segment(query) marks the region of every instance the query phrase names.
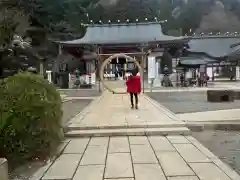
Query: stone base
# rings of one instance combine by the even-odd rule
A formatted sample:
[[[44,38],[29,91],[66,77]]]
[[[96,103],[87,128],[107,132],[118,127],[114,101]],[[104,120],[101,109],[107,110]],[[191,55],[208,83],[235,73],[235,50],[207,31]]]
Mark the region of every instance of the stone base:
[[[0,158],[0,180],[9,180],[8,175],[8,164],[6,159],[4,158]]]
[[[90,84],[81,84],[80,87],[82,89],[91,89],[92,87],[92,85]]]
[[[240,91],[235,91],[235,98],[236,100],[240,100]]]
[[[207,93],[207,101],[212,102],[230,102],[234,101],[235,97],[235,92],[232,90],[208,90]]]

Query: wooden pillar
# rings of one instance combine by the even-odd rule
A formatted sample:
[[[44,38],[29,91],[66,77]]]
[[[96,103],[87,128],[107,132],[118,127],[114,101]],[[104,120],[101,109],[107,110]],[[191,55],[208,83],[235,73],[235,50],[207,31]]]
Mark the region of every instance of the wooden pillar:
[[[144,53],[144,48],[141,48],[142,55],[141,56],[141,63],[140,63],[142,70],[142,90],[143,88],[142,92],[144,93],[145,92],[144,87],[145,89],[144,82],[144,73],[145,75],[144,70],[144,63],[146,59],[146,55],[142,53]]]
[[[101,52],[101,47],[96,46],[95,49],[95,50],[97,54],[97,64],[96,73],[96,77],[98,81],[98,89],[100,93],[102,91],[101,86],[100,75],[100,71],[102,63],[102,57],[100,56]]]

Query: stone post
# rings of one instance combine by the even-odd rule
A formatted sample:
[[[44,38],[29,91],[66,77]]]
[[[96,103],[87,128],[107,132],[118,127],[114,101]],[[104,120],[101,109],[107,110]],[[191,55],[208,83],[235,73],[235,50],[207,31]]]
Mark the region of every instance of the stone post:
[[[51,84],[52,82],[52,71],[46,71],[48,80]]]
[[[161,87],[161,79],[159,70],[160,68],[159,69],[160,65],[160,59],[156,59],[156,66],[155,64],[156,70],[155,69],[156,78],[154,80],[154,87]]]
[[[8,164],[6,159],[4,158],[0,158],[0,180],[9,180],[8,173]]]

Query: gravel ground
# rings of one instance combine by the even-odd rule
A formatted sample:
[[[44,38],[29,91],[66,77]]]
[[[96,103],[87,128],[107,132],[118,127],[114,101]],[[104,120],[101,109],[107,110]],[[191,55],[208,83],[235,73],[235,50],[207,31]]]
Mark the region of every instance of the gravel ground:
[[[227,103],[229,102],[219,103],[213,103],[207,102],[206,97],[206,92],[153,92],[151,93],[146,93],[147,95],[176,114],[181,113],[201,112],[208,111],[212,111],[230,109],[235,109],[240,108],[240,101],[238,100],[233,102]]]
[[[91,99],[82,99],[80,100],[75,100],[67,101],[63,103],[63,115],[62,120],[63,124],[64,124],[79,113],[93,100]]]
[[[228,164],[230,166],[239,174],[240,174],[240,131],[205,131],[201,132],[193,132],[193,134],[192,135],[206,147],[210,150],[224,162]]]
[[[83,89],[68,89],[66,90],[59,90],[61,94],[63,94],[70,97],[92,97],[99,96],[101,93],[97,90],[93,90],[89,89],[91,90],[85,89],[87,90]]]

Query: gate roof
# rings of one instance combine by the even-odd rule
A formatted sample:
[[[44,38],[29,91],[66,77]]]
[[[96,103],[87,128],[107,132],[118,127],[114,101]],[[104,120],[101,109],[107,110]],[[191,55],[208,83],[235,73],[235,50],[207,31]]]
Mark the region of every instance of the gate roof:
[[[188,42],[189,37],[177,37],[165,35],[163,34],[162,29],[160,22],[147,22],[143,23],[139,23],[117,24],[111,24],[89,25],[87,28],[86,33],[83,38],[70,41],[63,41],[57,42],[63,45],[69,46],[90,45],[88,44],[103,45],[107,45],[130,44],[134,44],[157,43],[177,43]]]
[[[189,41],[188,46],[189,44],[189,49],[186,50],[189,51],[191,53],[201,54],[201,53],[205,54],[210,57],[215,59],[224,58],[236,54],[235,51],[236,53],[239,49],[239,47],[231,47],[232,45],[238,43],[236,42],[240,42],[240,37],[238,36],[211,36],[207,37],[201,37],[197,38],[193,37],[193,39]]]

